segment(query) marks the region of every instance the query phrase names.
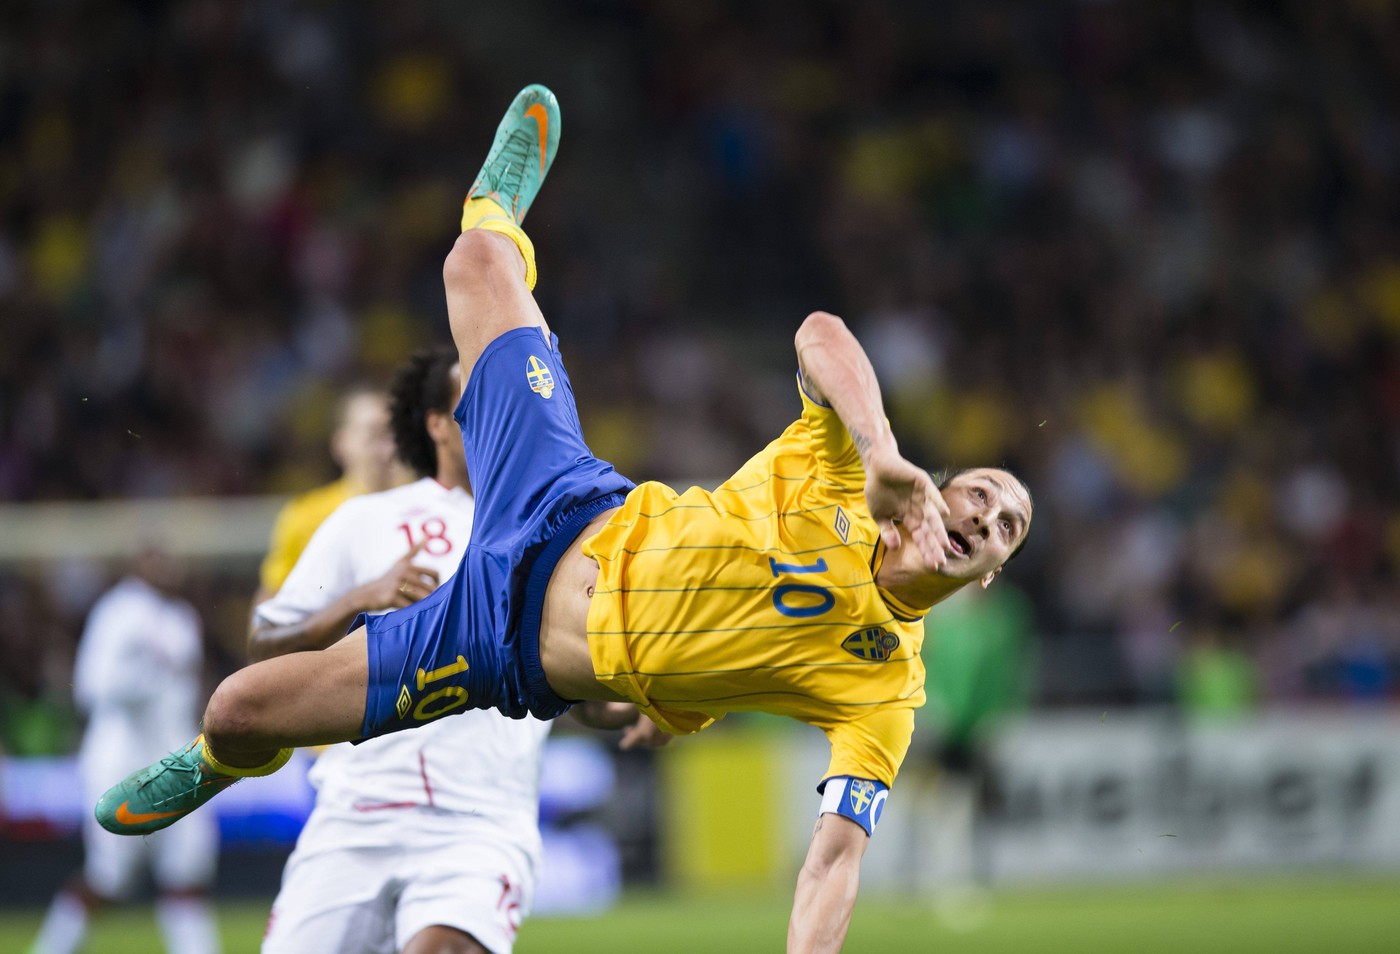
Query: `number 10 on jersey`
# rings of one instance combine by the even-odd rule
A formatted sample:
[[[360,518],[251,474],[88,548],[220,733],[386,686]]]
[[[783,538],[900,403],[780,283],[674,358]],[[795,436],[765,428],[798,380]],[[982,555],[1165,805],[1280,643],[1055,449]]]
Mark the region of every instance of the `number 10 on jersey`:
[[[772,601],[775,608],[782,615],[793,618],[811,618],[823,615],[835,606],[835,598],[827,587],[801,583],[783,583],[772,590]],[[824,557],[811,564],[783,563],[769,557],[770,570],[774,578],[781,578],[782,574],[824,573],[828,568]]]

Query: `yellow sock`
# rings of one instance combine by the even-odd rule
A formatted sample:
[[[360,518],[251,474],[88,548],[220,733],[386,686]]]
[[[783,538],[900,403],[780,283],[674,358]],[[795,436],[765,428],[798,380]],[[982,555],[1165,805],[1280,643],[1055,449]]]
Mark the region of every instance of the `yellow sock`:
[[[533,245],[528,236],[499,203],[488,197],[469,198],[464,203],[460,230],[479,229],[497,232],[511,239],[520,251],[526,266],[525,280],[528,288],[532,291],[538,279]]]
[[[215,758],[201,735],[199,739],[202,759],[215,771],[225,775],[243,778],[270,775],[284,766],[291,756],[293,749],[289,748],[281,749],[276,756],[261,766],[247,767],[239,767],[226,765]]]

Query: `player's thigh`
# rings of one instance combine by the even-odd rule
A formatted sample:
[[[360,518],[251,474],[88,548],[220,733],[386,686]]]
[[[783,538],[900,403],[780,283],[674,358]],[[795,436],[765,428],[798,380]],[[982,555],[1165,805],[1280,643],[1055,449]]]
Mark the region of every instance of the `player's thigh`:
[[[155,833],[147,837],[152,858],[152,871],[157,886],[164,891],[184,891],[205,889],[213,882],[218,858],[219,841],[216,817],[210,813],[194,813],[179,824]]]
[[[273,904],[261,954],[391,954],[395,951],[394,918],[399,883],[391,876],[392,865],[379,850],[350,849],[305,853],[300,842],[285,868],[282,885]]]
[[[129,896],[139,883],[142,871],[149,858],[149,847],[145,839],[116,835],[102,829],[93,817],[84,819],[83,833],[84,853],[83,877],[94,893],[106,900],[121,900]]]
[[[444,264],[444,281],[450,325],[463,370],[464,386],[471,377],[479,356],[496,337],[514,328],[536,327],[548,334],[547,324],[535,300],[524,282],[524,265],[519,251],[512,241],[499,233],[481,230],[468,230],[458,237]]]

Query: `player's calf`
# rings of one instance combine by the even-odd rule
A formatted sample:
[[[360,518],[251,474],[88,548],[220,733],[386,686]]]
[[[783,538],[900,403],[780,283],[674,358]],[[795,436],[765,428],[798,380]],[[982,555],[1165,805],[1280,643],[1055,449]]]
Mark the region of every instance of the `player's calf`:
[[[294,653],[255,663],[227,677],[214,692],[205,711],[204,731],[211,753],[226,764],[240,768],[261,765],[281,748],[342,742],[362,738],[368,676],[368,655],[362,628],[325,650]]]
[[[521,253],[507,236],[482,229],[473,229],[460,234],[444,263],[444,280],[450,325],[465,377],[470,377],[477,359],[492,341],[514,328],[533,327],[548,331],[543,315],[525,283]]]
[[[286,736],[287,724],[277,720],[277,701],[260,678],[259,666],[253,666],[230,675],[218,686],[206,706],[203,722],[205,744],[224,764],[240,767],[253,767],[265,764],[284,746],[279,739]]]

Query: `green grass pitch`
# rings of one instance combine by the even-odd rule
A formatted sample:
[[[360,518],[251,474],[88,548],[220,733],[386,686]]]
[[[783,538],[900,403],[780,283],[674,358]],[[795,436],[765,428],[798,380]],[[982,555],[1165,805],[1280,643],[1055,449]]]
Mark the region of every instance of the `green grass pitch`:
[[[954,954],[1122,954],[1312,954],[1388,952],[1400,951],[1400,880],[1311,879],[1258,882],[1004,892],[993,895],[981,923],[956,932],[919,904],[880,896],[860,900],[845,949],[850,954],[896,954],[927,951]],[[756,896],[710,897],[634,894],[605,916],[591,919],[544,919],[527,922],[515,949],[518,954],[616,954],[655,950],[668,954],[742,954],[783,950],[788,899],[784,895],[766,893]],[[96,925],[86,950],[106,954],[149,954],[162,950],[149,908],[135,908],[107,915]],[[266,906],[244,903],[220,908],[226,954],[257,952]],[[38,923],[41,912],[0,912],[0,952],[24,951]]]

